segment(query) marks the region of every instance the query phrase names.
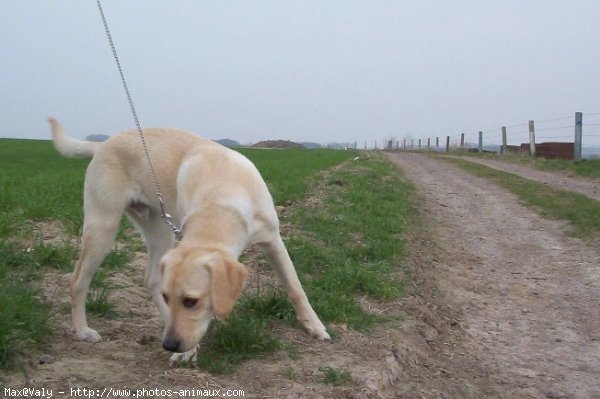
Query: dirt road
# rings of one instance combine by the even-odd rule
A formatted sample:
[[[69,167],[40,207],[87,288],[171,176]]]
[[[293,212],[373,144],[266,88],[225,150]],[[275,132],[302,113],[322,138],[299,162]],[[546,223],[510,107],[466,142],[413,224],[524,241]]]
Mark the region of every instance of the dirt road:
[[[533,180],[545,183],[554,187],[576,192],[587,196],[600,202],[600,179],[596,178],[588,178],[577,176],[569,172],[549,172],[536,169],[523,165],[489,159],[484,159],[469,157],[461,157],[461,159],[480,164],[511,173]]]
[[[462,344],[467,356],[475,356],[492,375],[480,382],[487,384],[490,397],[522,398],[600,398],[600,261],[600,250],[579,240],[565,235],[563,223],[543,219],[531,210],[520,205],[516,197],[502,189],[441,161],[415,154],[400,154],[389,156],[417,186],[423,197],[421,213],[434,246],[439,248],[440,254],[430,274],[435,279],[443,298],[451,309],[459,312],[459,320],[466,333]],[[473,380],[475,394],[479,385]]]

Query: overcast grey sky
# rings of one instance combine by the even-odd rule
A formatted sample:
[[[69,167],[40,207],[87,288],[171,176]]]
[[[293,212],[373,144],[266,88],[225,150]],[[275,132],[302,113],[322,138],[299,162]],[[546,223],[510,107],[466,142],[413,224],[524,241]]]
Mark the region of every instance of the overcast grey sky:
[[[282,138],[298,141],[370,143],[392,136],[422,138],[466,133],[468,139],[475,140],[478,130],[485,130],[486,140],[500,142],[500,126],[523,124],[529,120],[566,119],[538,123],[540,136],[572,135],[573,114],[584,111],[584,145],[600,145],[600,113],[600,95],[600,0],[587,1],[353,1],[128,1],[102,0],[142,125],[184,128],[211,138],[231,138],[243,142]],[[0,1],[0,35],[2,55],[0,66],[0,137],[48,138],[47,116],[56,116],[73,136],[82,138],[93,133],[113,134],[134,126],[94,0]],[[509,141],[515,144],[526,137],[526,125],[509,128]]]

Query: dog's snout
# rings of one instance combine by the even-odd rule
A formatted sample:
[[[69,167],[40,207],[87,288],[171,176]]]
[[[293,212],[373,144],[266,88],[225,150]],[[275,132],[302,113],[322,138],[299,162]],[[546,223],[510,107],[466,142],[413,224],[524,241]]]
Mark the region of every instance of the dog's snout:
[[[162,345],[165,350],[173,352],[179,352],[180,341],[179,340],[167,337],[163,341]]]

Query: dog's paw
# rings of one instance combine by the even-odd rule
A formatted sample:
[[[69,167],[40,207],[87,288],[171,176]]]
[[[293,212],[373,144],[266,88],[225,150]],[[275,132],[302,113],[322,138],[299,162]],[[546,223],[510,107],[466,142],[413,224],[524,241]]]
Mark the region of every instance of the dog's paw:
[[[320,327],[322,328],[315,329],[311,331],[310,332],[311,335],[323,341],[324,340],[330,340],[331,338],[329,334],[327,332],[324,326]]]
[[[76,333],[75,335],[77,340],[91,342],[89,343],[94,343],[98,342],[102,339],[101,338],[100,334],[96,331],[88,327],[84,327],[86,328],[82,330],[77,332]]]
[[[315,337],[320,340],[330,340],[331,338],[327,332],[325,327],[319,319],[315,320],[309,321],[303,321],[303,325],[306,330],[310,335]]]
[[[181,353],[175,353],[171,356],[170,361],[171,365],[182,364],[188,363],[189,362],[193,362],[196,360],[197,352],[197,347],[189,351]]]

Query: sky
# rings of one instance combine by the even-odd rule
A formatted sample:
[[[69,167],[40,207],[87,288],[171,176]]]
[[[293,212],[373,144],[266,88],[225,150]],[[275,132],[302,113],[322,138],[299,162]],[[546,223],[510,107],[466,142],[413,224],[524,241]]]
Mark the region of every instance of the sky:
[[[600,1],[530,1],[526,0],[488,1],[279,0],[267,1],[129,1],[101,0],[141,123],[145,127],[178,127],[212,139],[230,138],[245,143],[268,139],[321,142],[345,142],[372,147],[375,141],[429,138],[451,136],[453,142],[464,132],[468,141],[476,142],[479,129],[484,132],[484,143],[500,143],[500,126],[508,126],[509,145],[527,141],[527,120],[535,120],[538,141],[566,141],[573,136],[574,112],[584,112],[584,146],[600,146]],[[49,139],[48,115],[57,117],[70,135],[81,139],[90,134],[113,134],[135,127],[95,0],[10,1],[0,0],[0,137]]]

